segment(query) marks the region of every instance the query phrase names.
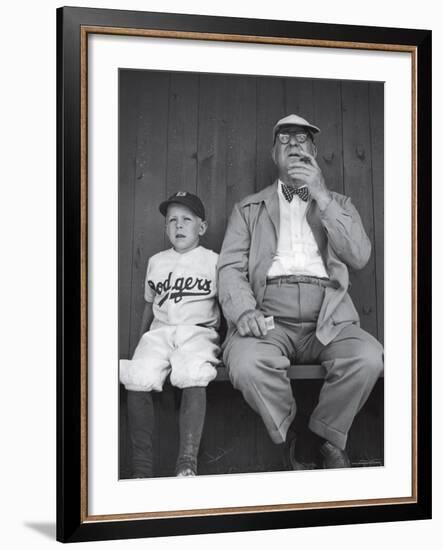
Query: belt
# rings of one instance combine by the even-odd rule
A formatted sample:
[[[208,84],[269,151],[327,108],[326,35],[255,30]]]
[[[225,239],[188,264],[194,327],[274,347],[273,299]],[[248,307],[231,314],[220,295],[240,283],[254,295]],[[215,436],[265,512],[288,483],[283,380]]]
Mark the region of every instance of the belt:
[[[268,285],[275,284],[281,285],[282,284],[297,284],[301,283],[310,284],[314,284],[323,287],[338,288],[338,283],[329,279],[325,278],[321,278],[305,275],[284,275],[275,277],[267,278],[266,282]]]

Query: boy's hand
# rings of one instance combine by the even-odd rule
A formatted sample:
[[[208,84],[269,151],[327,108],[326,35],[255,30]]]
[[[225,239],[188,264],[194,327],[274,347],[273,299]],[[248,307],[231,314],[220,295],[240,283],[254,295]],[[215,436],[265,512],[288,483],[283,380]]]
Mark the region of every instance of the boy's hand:
[[[262,337],[266,336],[268,331],[263,313],[258,310],[246,310],[240,317],[237,322],[237,328],[240,336],[249,336]]]

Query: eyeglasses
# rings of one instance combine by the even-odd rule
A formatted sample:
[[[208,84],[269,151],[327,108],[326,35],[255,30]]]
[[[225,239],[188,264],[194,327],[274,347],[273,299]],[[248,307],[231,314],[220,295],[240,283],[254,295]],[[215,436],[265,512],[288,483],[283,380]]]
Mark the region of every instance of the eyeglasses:
[[[277,136],[281,144],[288,144],[292,136],[296,139],[297,143],[302,144],[306,142],[309,137],[309,135],[305,133],[290,132],[290,133],[286,132],[282,133],[278,132]]]

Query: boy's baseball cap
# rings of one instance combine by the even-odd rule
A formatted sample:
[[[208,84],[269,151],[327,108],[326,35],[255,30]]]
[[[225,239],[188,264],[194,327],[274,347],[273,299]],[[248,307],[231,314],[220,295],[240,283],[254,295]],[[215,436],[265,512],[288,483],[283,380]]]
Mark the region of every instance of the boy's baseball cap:
[[[162,215],[166,216],[168,205],[175,203],[182,204],[190,209],[199,217],[203,220],[205,220],[205,210],[202,201],[195,195],[191,193],[184,191],[178,191],[170,197],[165,201],[160,204],[159,209]]]
[[[280,129],[284,127],[290,126],[294,126],[294,125],[302,127],[309,129],[313,133],[319,133],[320,129],[307,121],[303,118],[295,114],[290,114],[283,118],[278,121],[275,125],[273,129],[273,141],[275,141],[276,136]]]

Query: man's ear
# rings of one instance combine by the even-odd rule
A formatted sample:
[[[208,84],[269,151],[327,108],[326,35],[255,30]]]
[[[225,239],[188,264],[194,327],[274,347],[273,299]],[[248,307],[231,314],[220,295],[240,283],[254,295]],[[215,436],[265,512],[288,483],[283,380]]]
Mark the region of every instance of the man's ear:
[[[271,151],[271,157],[275,165],[276,163],[277,165],[276,161],[275,154],[276,147],[275,146],[275,142],[274,144]]]
[[[313,149],[313,155],[315,159],[317,156],[317,148],[315,144],[316,143],[312,143]]]
[[[199,236],[203,236],[206,232],[208,227],[208,224],[206,220],[202,220],[200,225],[199,232]]]

